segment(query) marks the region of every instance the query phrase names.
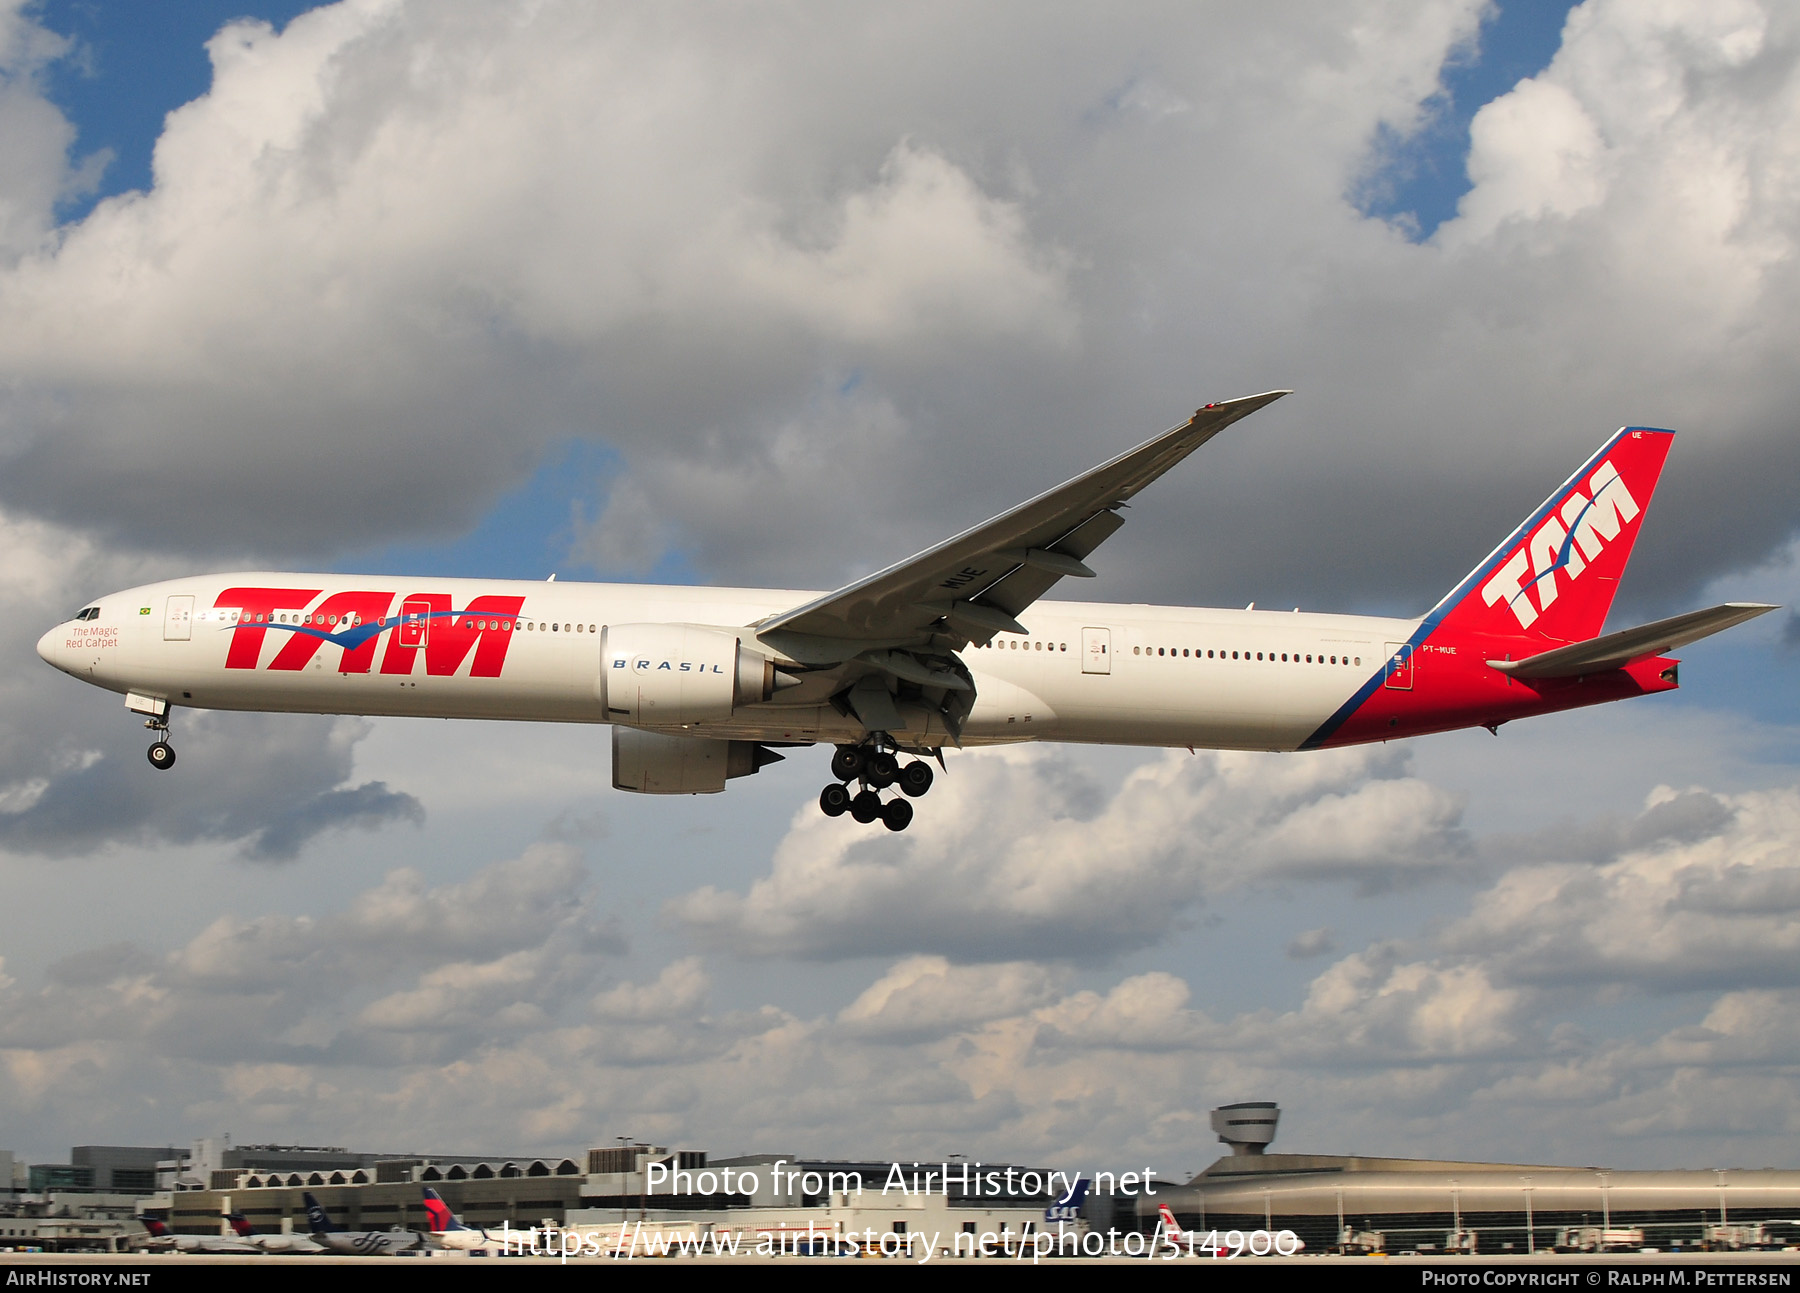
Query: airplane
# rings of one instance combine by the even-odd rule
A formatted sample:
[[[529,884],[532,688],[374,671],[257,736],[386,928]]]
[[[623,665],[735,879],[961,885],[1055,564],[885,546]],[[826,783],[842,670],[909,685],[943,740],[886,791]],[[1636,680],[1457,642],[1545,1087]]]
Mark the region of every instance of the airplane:
[[[820,810],[904,831],[949,749],[1044,741],[1197,749],[1312,750],[1501,724],[1525,717],[1676,689],[1679,662],[1665,654],[1777,607],[1732,602],[1604,635],[1600,633],[1674,436],[1670,431],[1632,426],[1620,430],[1428,612],[1415,619],[1039,600],[1062,580],[1093,577],[1088,561],[1141,490],[1231,424],[1288,393],[1275,391],[1204,406],[1183,424],[927,550],[829,593],[811,591],[251,572],[174,579],[103,596],[40,639],[38,653],[62,672],[116,692],[156,735],[148,761],[171,769],[170,718],[176,707],[610,724],[614,787],[646,794],[713,794],[801,746],[835,745]]]
[[[1198,1245],[1201,1238],[1197,1232],[1192,1236],[1180,1226],[1167,1202],[1158,1205],[1158,1213],[1160,1221],[1160,1240],[1179,1250],[1185,1250],[1192,1254],[1198,1254]]]
[[[255,1254],[263,1250],[239,1238],[230,1238],[220,1235],[193,1235],[177,1234],[169,1230],[164,1222],[154,1219],[145,1219],[143,1223],[150,1237],[137,1242],[148,1251],[169,1250],[188,1253]]]
[[[1065,1225],[1078,1223],[1082,1217],[1082,1210],[1091,1182],[1084,1177],[1078,1179],[1064,1196],[1059,1198],[1045,1209],[1044,1218],[1047,1226],[1061,1223]]]
[[[351,1231],[332,1221],[327,1212],[310,1192],[303,1192],[303,1199],[307,1212],[312,1239],[333,1252],[361,1255],[390,1255],[417,1247],[420,1237],[411,1230]]]
[[[315,1254],[331,1251],[304,1233],[256,1233],[243,1213],[234,1212],[226,1215],[226,1219],[240,1240],[253,1246],[260,1251],[270,1253]]]
[[[502,1240],[493,1238],[484,1230],[466,1226],[456,1217],[442,1197],[434,1188],[424,1187],[424,1207],[430,1219],[429,1241],[435,1246],[446,1250],[476,1252],[504,1252],[505,1246]]]

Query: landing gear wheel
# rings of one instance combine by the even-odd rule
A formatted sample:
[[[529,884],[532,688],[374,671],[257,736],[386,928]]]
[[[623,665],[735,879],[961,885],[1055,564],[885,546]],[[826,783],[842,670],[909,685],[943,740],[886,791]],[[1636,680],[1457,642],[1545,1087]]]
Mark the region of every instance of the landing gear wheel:
[[[867,760],[864,776],[870,785],[876,789],[883,789],[893,785],[899,773],[898,761],[892,753],[883,751],[872,754]]]
[[[863,790],[851,799],[849,810],[855,820],[864,824],[872,823],[883,811],[880,797],[873,790]]]
[[[176,760],[176,754],[172,746],[165,741],[159,741],[148,748],[147,756],[152,766],[160,770],[165,770],[173,766]]]
[[[842,783],[834,782],[824,787],[819,796],[819,805],[822,812],[829,817],[838,817],[847,811],[851,804],[851,794]]]
[[[882,807],[881,815],[883,822],[890,831],[897,832],[905,830],[912,820],[914,813],[911,803],[903,797],[889,802]]]
[[[918,797],[924,795],[932,786],[935,774],[929,764],[921,760],[911,762],[900,769],[898,780],[899,789],[908,797]]]
[[[838,746],[831,759],[831,772],[841,781],[847,782],[860,776],[865,766],[866,752],[861,746]]]

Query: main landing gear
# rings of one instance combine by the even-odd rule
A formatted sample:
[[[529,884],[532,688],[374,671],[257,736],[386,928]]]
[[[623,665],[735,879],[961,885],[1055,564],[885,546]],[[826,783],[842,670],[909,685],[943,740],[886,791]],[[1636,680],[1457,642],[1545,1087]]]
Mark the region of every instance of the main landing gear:
[[[166,770],[172,767],[176,760],[176,752],[167,739],[169,724],[166,716],[149,718],[145,724],[146,728],[159,733],[158,739],[148,748],[147,757],[152,766],[160,770]]]
[[[830,767],[837,781],[825,787],[819,797],[820,808],[827,816],[836,817],[848,812],[856,821],[869,825],[879,818],[891,832],[905,830],[914,816],[910,799],[924,795],[932,786],[935,775],[927,762],[917,759],[902,765],[894,753],[872,745],[840,745],[834,753]],[[897,785],[904,796],[883,802],[878,792]],[[853,793],[847,783],[860,780],[862,789]]]

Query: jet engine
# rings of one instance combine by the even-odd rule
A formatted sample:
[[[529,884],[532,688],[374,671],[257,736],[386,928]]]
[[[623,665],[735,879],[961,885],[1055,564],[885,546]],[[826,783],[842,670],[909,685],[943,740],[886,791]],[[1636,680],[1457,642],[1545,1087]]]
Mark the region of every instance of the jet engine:
[[[754,742],[657,733],[616,726],[613,730],[613,786],[618,789],[649,794],[698,794],[722,792],[728,779],[754,774],[764,765],[784,757]]]
[[[737,707],[769,700],[780,685],[773,660],[743,645],[736,631],[674,624],[607,625],[602,632],[600,693],[610,722],[649,727],[673,727],[728,719]]]

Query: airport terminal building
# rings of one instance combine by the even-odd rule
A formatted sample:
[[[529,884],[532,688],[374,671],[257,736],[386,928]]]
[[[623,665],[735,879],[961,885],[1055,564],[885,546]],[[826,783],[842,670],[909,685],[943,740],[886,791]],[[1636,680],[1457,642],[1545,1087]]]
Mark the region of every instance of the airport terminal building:
[[[74,1193],[20,1193],[0,1206],[0,1246],[109,1247],[143,1235],[141,1219],[155,1218],[181,1236],[227,1235],[229,1214],[239,1213],[258,1234],[308,1233],[304,1194],[313,1193],[337,1225],[355,1231],[428,1230],[423,1191],[433,1187],[467,1225],[492,1231],[533,1227],[577,1231],[617,1246],[631,1233],[676,1230],[735,1235],[749,1245],[767,1237],[847,1240],[859,1231],[940,1236],[941,1252],[966,1235],[996,1236],[1003,1252],[1044,1231],[1156,1234],[1166,1204],[1180,1229],[1195,1235],[1292,1231],[1311,1253],[1526,1254],[1550,1251],[1714,1251],[1800,1247],[1800,1170],[1646,1170],[1269,1152],[1281,1114],[1276,1104],[1259,1100],[1214,1109],[1213,1125],[1230,1152],[1184,1184],[1158,1181],[1153,1195],[1101,1174],[1078,1206],[1058,1198],[1066,1187],[1050,1169],[973,1163],[952,1155],[945,1164],[828,1160],[770,1154],[711,1159],[702,1151],[627,1144],[561,1157],[378,1154],[326,1147],[196,1143],[193,1154],[115,1146],[78,1147],[68,1174],[33,1164],[32,1175],[48,1185],[71,1175]],[[920,1182],[917,1173],[954,1165],[961,1182]],[[990,1187],[970,1186],[965,1168],[979,1167]],[[909,1189],[891,1189],[896,1171],[908,1177]],[[160,1190],[146,1189],[154,1163]]]
[[[1266,1152],[1280,1115],[1276,1104],[1250,1101],[1214,1110],[1212,1124],[1232,1151],[1187,1183],[1138,1204],[1139,1226],[1154,1227],[1157,1203],[1167,1203],[1182,1226],[1202,1230],[1293,1230],[1312,1251],[1506,1254],[1550,1251],[1774,1249],[1800,1243],[1800,1170],[1631,1170]]]

